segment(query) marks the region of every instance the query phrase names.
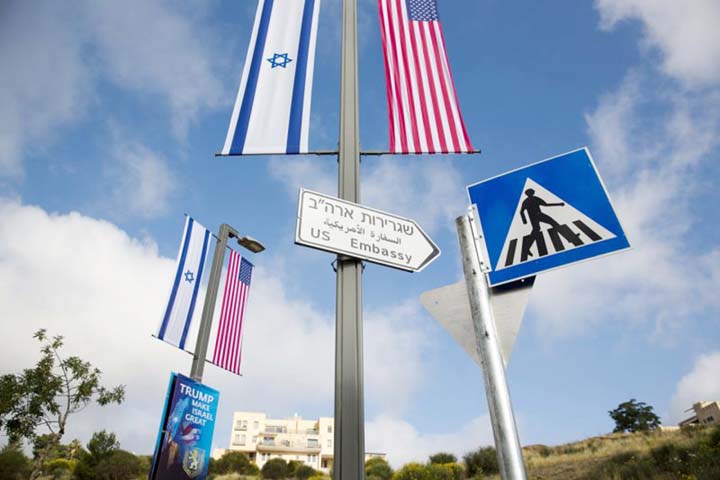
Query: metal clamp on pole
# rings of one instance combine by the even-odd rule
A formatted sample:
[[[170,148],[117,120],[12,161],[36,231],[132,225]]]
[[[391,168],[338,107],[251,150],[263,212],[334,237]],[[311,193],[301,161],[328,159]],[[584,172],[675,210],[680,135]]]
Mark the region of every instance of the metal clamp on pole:
[[[501,476],[502,480],[526,480],[526,472],[506,378],[502,354],[490,302],[490,288],[480,262],[469,217],[465,215],[456,219],[456,223],[468,296],[476,335],[476,347],[480,355],[485,388],[492,425]]]

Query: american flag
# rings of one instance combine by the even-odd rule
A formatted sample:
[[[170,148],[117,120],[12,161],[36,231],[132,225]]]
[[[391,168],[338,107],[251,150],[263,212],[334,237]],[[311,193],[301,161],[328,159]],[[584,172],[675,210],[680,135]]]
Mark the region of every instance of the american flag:
[[[442,28],[439,21],[436,0],[378,0],[385,66],[390,134],[390,151],[397,153],[457,153],[473,151],[461,114],[447,56]]]
[[[231,249],[223,297],[215,347],[213,355],[213,364],[237,374],[240,374],[241,345],[243,318],[250,287],[253,265]]]

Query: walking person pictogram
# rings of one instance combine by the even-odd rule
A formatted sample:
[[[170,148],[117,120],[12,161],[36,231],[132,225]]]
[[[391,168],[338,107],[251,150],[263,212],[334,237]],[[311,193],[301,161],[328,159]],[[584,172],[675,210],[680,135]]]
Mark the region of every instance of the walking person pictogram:
[[[550,224],[554,228],[559,228],[560,224],[548,214],[542,212],[541,207],[565,206],[565,202],[549,203],[539,197],[535,196],[535,190],[529,187],[525,192],[526,198],[522,203],[520,213],[523,224],[527,224],[528,220],[525,215],[526,212],[532,227],[532,241],[523,245],[523,249],[522,256],[526,258],[529,256],[533,256],[529,249],[536,243],[543,242],[540,223]]]

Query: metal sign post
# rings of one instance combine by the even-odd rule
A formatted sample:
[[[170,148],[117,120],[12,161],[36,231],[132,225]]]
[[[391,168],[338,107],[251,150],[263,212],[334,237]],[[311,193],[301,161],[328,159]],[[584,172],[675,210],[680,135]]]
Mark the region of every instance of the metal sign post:
[[[364,423],[362,333],[362,284],[361,280],[362,266],[360,259],[337,255],[335,382],[334,480],[364,480]],[[338,173],[338,194],[340,198],[356,203],[360,202],[360,165],[358,107],[357,40],[357,9],[356,0],[343,0],[343,21],[341,75],[341,92]]]
[[[484,381],[501,476],[502,480],[526,480],[526,474],[518,435],[505,374],[504,362],[491,307],[490,290],[478,253],[476,243],[480,238],[476,239],[471,226],[471,218],[466,215],[456,218],[456,223],[470,308],[475,329],[476,345],[481,358]]]

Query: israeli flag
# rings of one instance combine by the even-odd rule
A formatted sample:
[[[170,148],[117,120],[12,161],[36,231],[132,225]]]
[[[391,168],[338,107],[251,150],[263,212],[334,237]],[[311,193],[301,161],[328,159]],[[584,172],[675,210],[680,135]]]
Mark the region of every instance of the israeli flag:
[[[210,245],[211,232],[188,216],[187,216],[180,250],[178,256],[176,272],[165,312],[155,336],[163,341],[184,349],[191,323],[202,278],[207,255]]]
[[[259,0],[256,16],[239,90],[222,154],[287,154],[307,152],[313,71],[320,0]]]

